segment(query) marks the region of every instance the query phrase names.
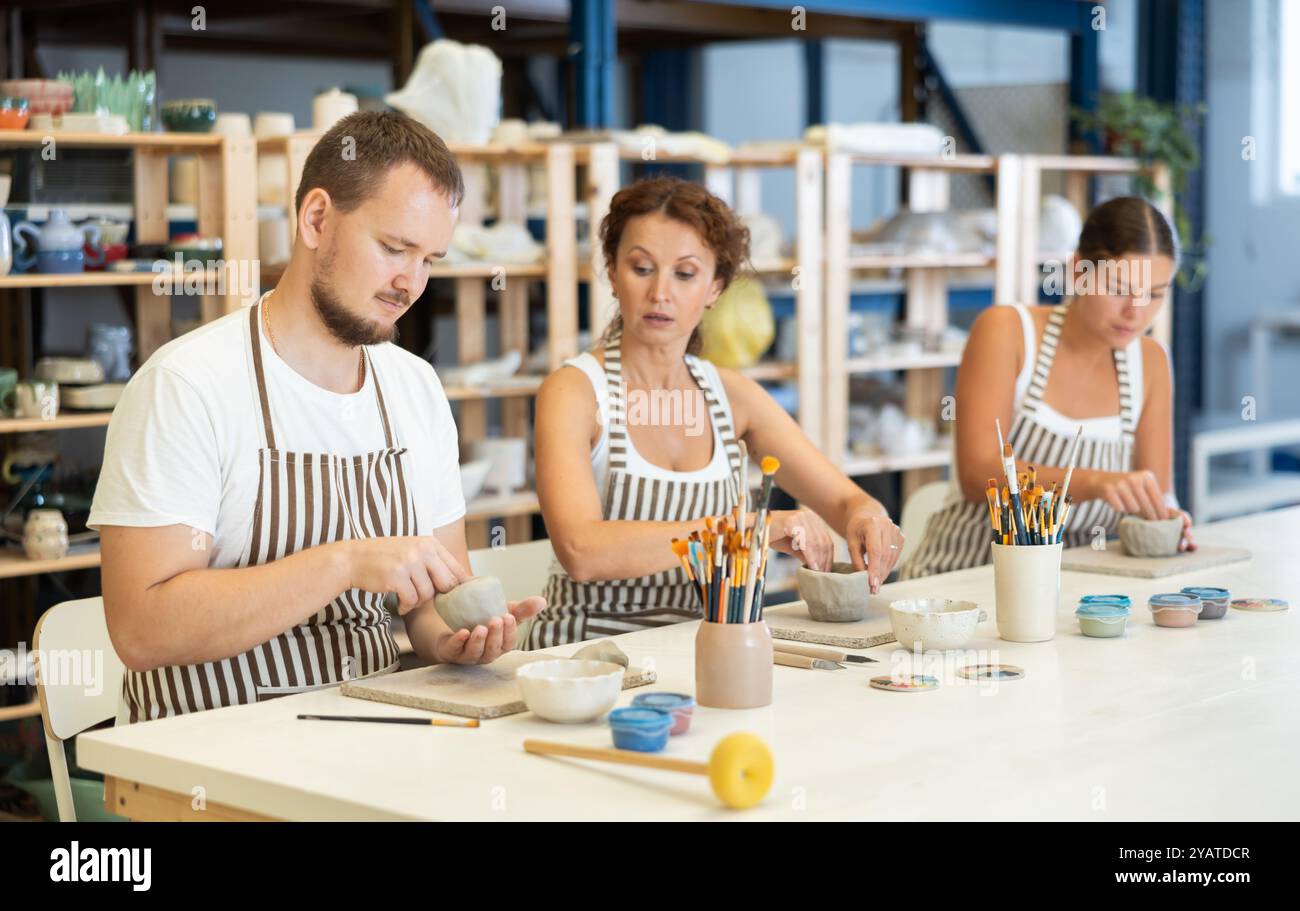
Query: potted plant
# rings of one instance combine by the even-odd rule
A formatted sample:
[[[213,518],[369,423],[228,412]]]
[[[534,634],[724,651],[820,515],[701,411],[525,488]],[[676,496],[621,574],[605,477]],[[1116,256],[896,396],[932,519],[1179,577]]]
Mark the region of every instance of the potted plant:
[[[1199,150],[1189,131],[1204,114],[1204,106],[1162,104],[1150,98],[1127,92],[1103,94],[1096,112],[1073,108],[1070,115],[1082,130],[1095,132],[1099,136],[1106,154],[1135,158],[1147,165],[1159,163],[1167,170],[1174,199],[1172,217],[1184,254],[1178,280],[1185,289],[1196,290],[1203,284],[1207,268],[1203,252],[1210,241],[1208,236],[1193,239],[1188,214],[1177,202],[1178,195],[1186,189],[1188,174],[1200,166]],[[1148,169],[1135,174],[1135,188],[1142,196],[1154,197],[1158,191]]]

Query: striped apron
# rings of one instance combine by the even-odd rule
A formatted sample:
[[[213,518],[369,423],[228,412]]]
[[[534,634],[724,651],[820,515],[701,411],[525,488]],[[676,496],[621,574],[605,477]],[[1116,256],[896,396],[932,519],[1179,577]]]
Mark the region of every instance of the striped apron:
[[[948,503],[929,519],[921,543],[899,571],[902,580],[967,568],[990,562],[991,526],[986,503],[962,500]],[[1042,424],[1037,418],[1069,302],[1056,306],[1049,318],[1038,349],[1034,372],[1007,439],[1012,445],[1017,460],[1038,466],[1066,467],[1075,433],[1060,433]],[[1076,467],[1113,472],[1131,471],[1136,424],[1126,349],[1112,350],[1119,386],[1121,432],[1118,439],[1082,438]],[[1066,521],[1062,540],[1065,548],[1090,543],[1100,528],[1108,536],[1116,534],[1120,515],[1102,499],[1077,502]]]
[[[340,540],[415,534],[416,518],[411,491],[406,482],[402,457],[408,450],[397,447],[377,374],[373,374],[375,393],[385,435],[384,449],[345,458],[328,453],[305,453],[277,450],[263,365],[258,322],[261,304],[249,308],[251,360],[263,422],[265,447],[258,450],[259,481],[250,538],[237,565],[243,567],[269,563],[305,549]],[[384,594],[354,589],[344,592],[303,623],[238,656],[202,664],[164,667],[141,673],[127,670],[123,686],[130,722],[247,703],[328,686],[398,669],[398,648],[389,630],[390,617],[383,604]],[[369,353],[363,353],[365,370],[374,371]]]
[[[706,481],[672,480],[639,476],[628,470],[628,451],[631,444],[626,423],[626,404],[621,363],[621,336],[615,336],[606,343],[604,366],[608,391],[609,463],[602,510],[604,520],[657,521],[687,521],[728,513],[736,502],[741,458],[731,421],[695,356],[685,355],[685,363],[704,397],[717,438],[722,440],[730,471],[729,477]],[[696,590],[680,567],[642,577],[584,583],[576,582],[562,571],[551,574],[544,591],[547,607],[538,615],[528,635],[527,649],[542,648],[701,618]]]

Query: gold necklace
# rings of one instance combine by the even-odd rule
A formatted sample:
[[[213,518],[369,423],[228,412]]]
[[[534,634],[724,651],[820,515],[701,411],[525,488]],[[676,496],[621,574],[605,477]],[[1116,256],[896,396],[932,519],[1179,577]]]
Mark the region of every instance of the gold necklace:
[[[274,352],[280,355],[270,320],[270,300],[277,289],[272,289],[263,300],[262,305],[263,319],[270,343]],[[358,381],[358,389],[364,386],[365,378],[365,363],[364,350],[360,354]]]

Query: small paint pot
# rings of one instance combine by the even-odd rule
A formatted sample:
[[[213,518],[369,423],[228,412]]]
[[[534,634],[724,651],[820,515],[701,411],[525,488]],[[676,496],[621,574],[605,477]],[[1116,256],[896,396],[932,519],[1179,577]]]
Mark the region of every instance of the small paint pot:
[[[1131,608],[1131,600],[1128,595],[1120,594],[1102,594],[1100,595],[1085,595],[1080,600],[1080,605],[1106,604],[1118,605],[1127,608]]]
[[[662,692],[636,694],[631,704],[636,707],[656,709],[671,714],[674,721],[669,735],[674,736],[688,732],[696,703],[693,696],[685,694]]]
[[[1229,590],[1218,587],[1201,587],[1189,586],[1182,589],[1182,593],[1199,597],[1202,602],[1202,610],[1199,616],[1200,620],[1220,619],[1226,614],[1231,597]]]
[[[1115,638],[1124,636],[1130,611],[1129,605],[1112,602],[1095,602],[1093,603],[1082,603],[1076,608],[1075,615],[1079,622],[1081,631],[1085,636],[1097,638]]]
[[[610,711],[609,718],[614,746],[619,749],[643,752],[656,752],[664,750],[674,721],[672,714],[657,709],[630,706]]]
[[[1149,603],[1155,625],[1165,627],[1193,627],[1202,609],[1202,600],[1194,595],[1183,593],[1163,593],[1150,596]]]

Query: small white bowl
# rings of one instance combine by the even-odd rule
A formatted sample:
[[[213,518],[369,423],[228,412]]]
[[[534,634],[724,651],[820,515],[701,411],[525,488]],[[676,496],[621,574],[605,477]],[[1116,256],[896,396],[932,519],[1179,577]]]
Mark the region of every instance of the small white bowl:
[[[974,637],[979,622],[987,619],[987,613],[973,602],[936,598],[894,600],[890,605],[891,624],[897,643],[910,650],[919,645],[925,652],[964,649]]]
[[[570,659],[566,658],[531,662],[517,669],[517,677],[524,700],[530,711],[547,720],[560,723],[586,723],[600,718],[614,706],[621,692],[625,668],[611,662]]]
[[[65,384],[81,384],[86,385],[103,383],[105,379],[104,369],[99,362],[89,358],[55,357],[45,357],[37,361],[34,372],[37,379]]]

